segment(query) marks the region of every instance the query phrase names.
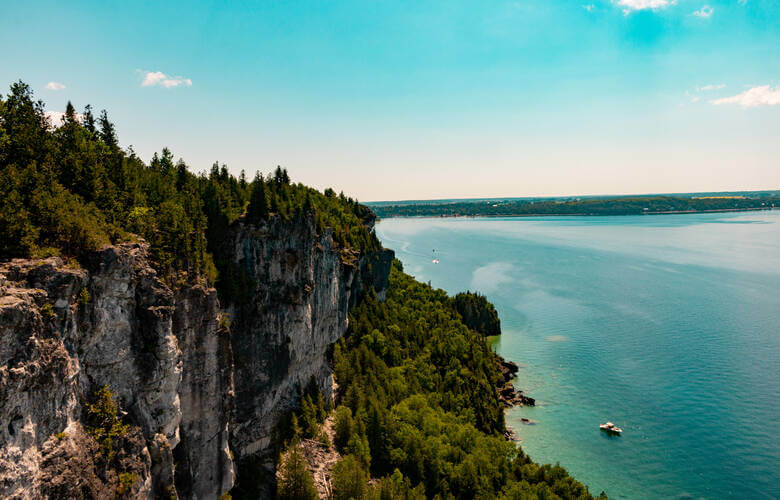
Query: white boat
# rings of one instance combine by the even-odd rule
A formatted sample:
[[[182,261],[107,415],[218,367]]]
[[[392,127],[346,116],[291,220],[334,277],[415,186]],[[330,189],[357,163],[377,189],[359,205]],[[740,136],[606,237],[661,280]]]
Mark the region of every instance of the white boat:
[[[601,430],[607,432],[607,433],[616,434],[620,435],[622,433],[622,429],[618,427],[611,422],[606,422],[608,423],[602,424],[599,426]]]
[[[435,253],[435,248],[432,252],[432,263],[435,264],[439,264],[439,259],[437,259]]]

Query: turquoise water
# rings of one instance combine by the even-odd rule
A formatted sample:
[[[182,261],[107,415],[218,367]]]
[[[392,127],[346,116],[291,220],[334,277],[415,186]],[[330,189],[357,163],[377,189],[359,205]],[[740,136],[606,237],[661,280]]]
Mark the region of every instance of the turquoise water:
[[[561,464],[595,493],[605,491],[614,498],[780,498],[780,211],[753,213],[611,217],[472,219],[387,219],[376,226],[384,245],[394,249],[410,274],[452,293],[466,289],[482,291],[498,307],[504,333],[496,343],[497,352],[521,365],[517,386],[538,400],[538,406],[511,409],[507,415],[524,448],[537,462]],[[599,431],[598,424],[610,419],[625,430],[622,437],[610,437]],[[521,416],[535,421],[534,426],[520,423]],[[432,248],[441,263],[432,264]]]

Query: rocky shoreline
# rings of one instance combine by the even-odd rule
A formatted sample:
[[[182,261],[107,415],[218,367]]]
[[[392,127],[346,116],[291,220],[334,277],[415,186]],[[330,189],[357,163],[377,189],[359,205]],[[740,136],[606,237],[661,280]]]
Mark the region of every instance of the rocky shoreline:
[[[517,391],[511,381],[515,376],[519,369],[518,365],[512,361],[508,361],[499,356],[499,360],[503,383],[497,389],[498,399],[508,408],[516,406],[535,406],[535,399],[525,395],[522,391]]]
[[[511,382],[515,377],[520,367],[516,363],[506,360],[502,357],[498,355],[498,360],[502,376],[501,382],[496,388],[497,396],[500,402],[508,409],[515,406],[535,406],[535,399],[528,396],[524,395],[523,391],[518,391]],[[504,436],[508,441],[516,442],[519,440],[513,428],[506,424]],[[534,423],[527,419],[521,419],[524,423],[529,424]]]

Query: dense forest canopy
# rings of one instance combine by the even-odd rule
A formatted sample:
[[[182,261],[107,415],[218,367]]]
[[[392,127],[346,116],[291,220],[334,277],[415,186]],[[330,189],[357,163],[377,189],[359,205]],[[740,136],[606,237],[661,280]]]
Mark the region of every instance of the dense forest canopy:
[[[374,477],[404,477],[415,487],[422,485],[426,497],[459,498],[591,498],[585,486],[575,480],[560,466],[536,465],[514,443],[506,440],[503,408],[496,397],[495,388],[501,378],[499,359],[489,348],[482,334],[466,325],[458,311],[459,303],[468,303],[475,317],[492,317],[494,308],[484,297],[464,294],[454,298],[404,273],[400,262],[396,260],[392,268],[387,298],[383,303],[371,295],[351,312],[348,334],[335,347],[335,373],[343,398],[336,412],[336,444],[345,455],[355,457],[355,463]]]
[[[463,323],[471,329],[484,335],[492,336],[501,334],[500,321],[497,312],[493,304],[489,302],[485,296],[475,292],[460,292],[452,300],[453,307],[460,316]]]
[[[58,254],[68,257],[80,258],[104,245],[129,240],[138,234],[150,243],[155,264],[162,276],[170,281],[185,272],[188,279],[204,277],[217,284],[222,294],[230,296],[236,272],[219,249],[232,222],[245,213],[248,222],[256,224],[273,217],[286,221],[312,216],[319,231],[331,230],[334,239],[344,252],[374,250],[380,245],[367,222],[373,222],[373,213],[355,200],[328,189],[323,193],[300,184],[292,183],[286,171],[279,167],[265,178],[258,173],[249,181],[244,172],[237,178],[229,173],[226,166],[215,162],[210,171],[195,176],[181,158],[176,161],[172,152],[165,147],[146,164],[130,149],[121,150],[115,127],[104,110],[97,118],[88,104],[79,115],[69,102],[61,124],[50,123],[42,101],[36,101],[29,86],[21,81],[11,85],[9,94],[0,100],[0,213],[0,257],[42,257]]]
[[[531,200],[527,199],[487,200],[459,200],[455,201],[399,203],[380,203],[370,205],[379,217],[489,216],[493,217],[508,216],[583,215],[636,215],[683,212],[758,210],[780,207],[780,197],[775,193],[750,193],[745,195],[723,196],[643,196],[594,198],[570,200]]]

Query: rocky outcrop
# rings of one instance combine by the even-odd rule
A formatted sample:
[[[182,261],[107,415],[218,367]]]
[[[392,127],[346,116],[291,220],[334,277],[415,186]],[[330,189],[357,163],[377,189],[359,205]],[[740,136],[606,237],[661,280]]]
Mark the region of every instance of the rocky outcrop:
[[[221,308],[214,289],[184,280],[173,289],[160,280],[151,265],[145,242],[112,246],[88,258],[83,267],[56,258],[0,262],[0,498],[104,498],[118,495],[135,498],[214,498],[230,490],[236,479],[238,459],[266,465],[272,484],[271,435],[280,418],[298,405],[301,391],[312,379],[327,396],[331,390],[330,347],[346,331],[348,311],[370,287],[383,297],[393,256],[390,250],[360,256],[337,248],[329,234],[318,234],[311,219],[285,224],[274,218],[260,227],[238,222],[229,241],[235,260],[253,285],[244,301]],[[85,408],[91,393],[107,385],[116,397],[127,429],[110,454],[84,425]]]
[[[145,247],[138,243],[108,248],[94,257],[92,271],[66,266],[58,257],[39,261],[17,260],[1,265],[0,328],[0,432],[0,496],[26,498],[45,497],[55,483],[52,478],[73,475],[73,469],[97,471],[79,497],[118,487],[117,471],[98,463],[96,454],[87,452],[97,444],[79,425],[87,397],[99,386],[109,385],[134,425],[130,433],[137,437],[126,441],[136,463],[126,463],[124,469],[136,478],[129,490],[139,497],[146,497],[169,486],[153,481],[149,442],[165,448],[176,447],[181,414],[177,390],[181,371],[180,355],[171,328],[172,294],[156,277],[148,262]]]
[[[499,363],[502,376],[502,381],[497,390],[498,398],[506,407],[519,406],[535,406],[535,399],[526,395],[521,391],[516,390],[511,381],[515,376],[519,369],[518,365],[511,361],[507,361],[499,357]]]
[[[240,459],[252,457],[251,463],[263,465],[252,469],[251,475],[261,474],[273,486],[273,458],[270,453],[274,428],[282,417],[298,406],[302,391],[313,380],[326,398],[332,395],[332,372],[329,360],[330,346],[346,332],[348,308],[355,304],[370,285],[382,297],[386,289],[393,252],[386,250],[363,256],[344,253],[335,247],[330,234],[317,234],[312,218],[292,226],[273,219],[260,225],[237,224],[230,243],[234,264],[248,276],[253,284],[249,299],[228,307],[231,324],[231,338],[235,362],[235,403],[231,421],[231,448]]]

